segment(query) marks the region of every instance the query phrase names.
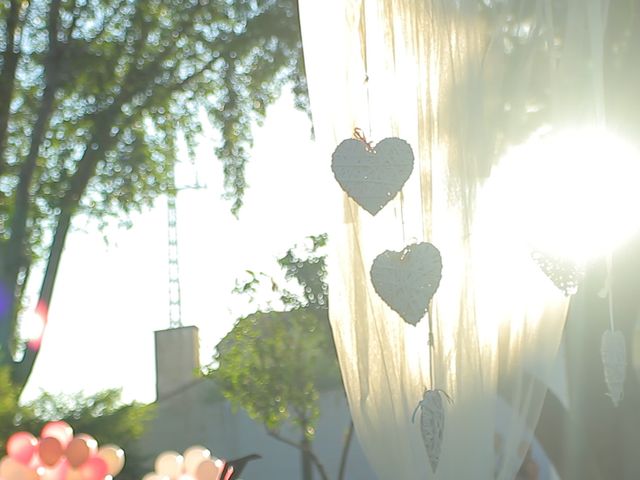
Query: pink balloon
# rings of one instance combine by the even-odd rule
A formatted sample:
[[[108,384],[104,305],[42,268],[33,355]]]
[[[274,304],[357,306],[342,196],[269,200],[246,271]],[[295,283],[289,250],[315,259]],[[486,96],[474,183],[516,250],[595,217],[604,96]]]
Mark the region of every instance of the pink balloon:
[[[52,437],[57,439],[60,443],[63,448],[66,448],[69,443],[73,437],[73,430],[66,422],[62,421],[54,421],[46,424],[43,428],[40,435],[43,439],[48,437]]]
[[[108,473],[108,466],[105,460],[99,457],[92,457],[83,464],[79,469],[82,475],[83,480],[104,480]]]
[[[77,468],[89,459],[90,455],[90,449],[86,441],[82,438],[76,437],[72,439],[65,450],[65,455],[70,464],[73,468]]]
[[[25,432],[16,432],[8,438],[6,447],[8,456],[25,465],[29,464],[35,452],[37,451],[38,441],[31,433]]]
[[[215,460],[208,459],[200,463],[196,469],[194,477],[198,480],[219,480],[224,464],[219,460]]]
[[[38,447],[38,454],[44,466],[53,467],[60,459],[63,454],[63,448],[59,440],[53,437],[47,437],[40,440]]]
[[[64,480],[84,480],[83,474],[82,473],[79,469],[71,468],[70,468],[67,473],[66,479]]]
[[[90,435],[85,433],[80,433],[73,438],[78,438],[84,440],[84,441],[89,449],[90,455],[92,457],[96,455],[98,451],[98,443],[96,439]]]
[[[37,449],[36,451],[32,457],[30,462],[28,466],[33,470],[36,471],[41,467],[45,467],[38,453]]]
[[[227,470],[223,480],[230,480],[234,472],[234,468],[233,466],[229,466]]]
[[[69,463],[66,459],[62,459],[62,460],[52,467],[42,467],[39,470],[41,480],[66,480],[67,474],[70,467]]]

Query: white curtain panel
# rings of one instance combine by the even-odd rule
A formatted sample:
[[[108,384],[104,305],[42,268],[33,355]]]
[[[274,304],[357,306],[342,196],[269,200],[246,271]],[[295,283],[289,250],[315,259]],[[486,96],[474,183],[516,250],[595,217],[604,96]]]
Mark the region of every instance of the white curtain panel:
[[[555,361],[569,301],[534,262],[521,207],[536,190],[544,198],[544,185],[531,185],[527,178],[516,175],[506,153],[534,133],[526,122],[541,112],[535,99],[542,95],[544,112],[552,129],[576,120],[588,123],[602,117],[601,49],[606,2],[587,0],[545,1],[527,0],[495,2],[491,9],[475,0],[300,0],[301,25],[313,120],[318,147],[329,169],[333,150],[358,127],[373,144],[387,137],[399,137],[410,143],[416,159],[413,172],[399,194],[374,217],[361,208],[335,182],[332,196],[323,200],[325,207],[335,212],[336,224],[330,235],[330,315],[344,381],[359,441],[380,479],[513,479],[537,423],[546,388],[544,380]],[[402,251],[405,246],[422,241],[434,244],[442,254],[443,268],[441,284],[433,300],[431,313],[435,331],[434,384],[430,383],[427,317],[415,326],[405,323],[374,291],[369,274],[373,260],[385,250]],[[445,424],[440,462],[435,473],[431,469],[417,422],[410,419],[426,388],[444,390],[453,401],[445,401]],[[574,78],[590,93],[576,101]]]

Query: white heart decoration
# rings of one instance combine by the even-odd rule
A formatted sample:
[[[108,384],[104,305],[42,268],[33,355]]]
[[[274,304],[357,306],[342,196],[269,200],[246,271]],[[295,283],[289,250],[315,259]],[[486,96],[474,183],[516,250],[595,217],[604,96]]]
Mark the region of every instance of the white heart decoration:
[[[408,323],[416,325],[426,313],[430,300],[438,289],[442,274],[442,262],[439,250],[434,245],[424,242],[407,246],[401,253],[388,250],[377,256],[373,262],[370,273],[373,286],[376,292],[385,302],[389,307],[395,311]]]
[[[421,433],[429,461],[433,472],[435,473],[439,462],[443,437],[445,416],[443,404],[439,390],[425,390],[423,397],[414,411],[412,421],[413,422],[418,408],[421,408],[420,425]]]
[[[580,265],[574,262],[558,257],[551,256],[538,251],[534,251],[531,256],[535,262],[544,273],[554,284],[558,288],[567,296],[572,295],[576,293],[581,282],[584,277],[584,268]]]
[[[409,177],[413,169],[414,157],[411,147],[407,142],[399,138],[392,137],[384,139],[377,144],[373,150],[369,149],[366,143],[360,140],[348,139],[341,142],[332,155],[332,170],[337,181],[345,192],[364,209],[373,215],[377,214],[389,201],[395,197]]]
[[[618,330],[606,330],[603,334],[601,340],[601,353],[604,369],[605,380],[608,390],[607,394],[611,399],[615,407],[617,407],[623,396],[627,362],[626,355],[625,336]]]

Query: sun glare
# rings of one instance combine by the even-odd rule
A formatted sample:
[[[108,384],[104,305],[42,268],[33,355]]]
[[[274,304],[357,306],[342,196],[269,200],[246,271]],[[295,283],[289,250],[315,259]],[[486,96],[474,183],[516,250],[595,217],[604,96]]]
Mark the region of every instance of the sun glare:
[[[640,217],[638,210],[640,203],[640,156],[636,150],[620,138],[604,129],[588,129],[536,135],[524,144],[511,149],[492,174],[492,183],[499,198],[502,221],[509,222],[514,230],[532,250],[581,263],[606,255],[638,229]]]
[[[594,128],[560,132],[539,132],[524,143],[511,149],[494,168],[478,194],[471,237],[474,254],[473,283],[476,310],[479,316],[479,333],[482,344],[493,345],[498,339],[498,327],[508,323],[513,334],[539,322],[544,315],[564,315],[565,296],[573,292],[571,269],[579,272],[589,261],[605,257],[640,228],[638,209],[640,205],[640,155],[626,142],[606,131]],[[560,274],[553,275],[558,264]]]
[[[35,350],[39,349],[46,324],[47,311],[45,307],[41,305],[32,310],[26,312],[21,316],[20,331],[21,337],[27,341],[28,348]]]

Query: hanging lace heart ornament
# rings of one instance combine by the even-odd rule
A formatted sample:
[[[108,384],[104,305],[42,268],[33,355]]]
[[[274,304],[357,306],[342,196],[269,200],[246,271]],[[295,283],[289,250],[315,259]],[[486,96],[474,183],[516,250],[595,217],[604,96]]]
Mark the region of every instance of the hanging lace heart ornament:
[[[353,139],[346,139],[339,144],[332,155],[332,170],[337,181],[341,187],[354,201],[371,214],[375,215],[391,200],[395,197],[409,177],[413,169],[414,157],[411,147],[407,142],[399,138],[392,137],[383,139],[372,149],[365,141]]]
[[[370,273],[372,283],[376,292],[389,307],[395,311],[408,323],[415,325],[422,319],[426,312],[431,299],[439,287],[442,274],[442,262],[439,250],[433,245],[427,241],[407,246],[400,252],[396,252],[387,250],[376,257],[373,262]]]
[[[574,262],[558,257],[551,256],[539,251],[533,251],[531,257],[542,271],[553,283],[560,290],[567,296],[572,295],[576,293],[581,282],[584,277],[584,267]]]
[[[414,410],[412,418],[412,423],[414,422],[417,411],[421,408],[420,425],[421,433],[431,467],[434,474],[439,462],[443,437],[445,417],[444,408],[440,390],[425,390],[423,397]]]
[[[604,376],[608,391],[607,395],[610,397],[615,407],[617,407],[623,396],[625,378],[626,376],[626,353],[625,338],[621,331],[617,330],[606,330],[603,334],[601,340],[601,353],[604,370]]]

